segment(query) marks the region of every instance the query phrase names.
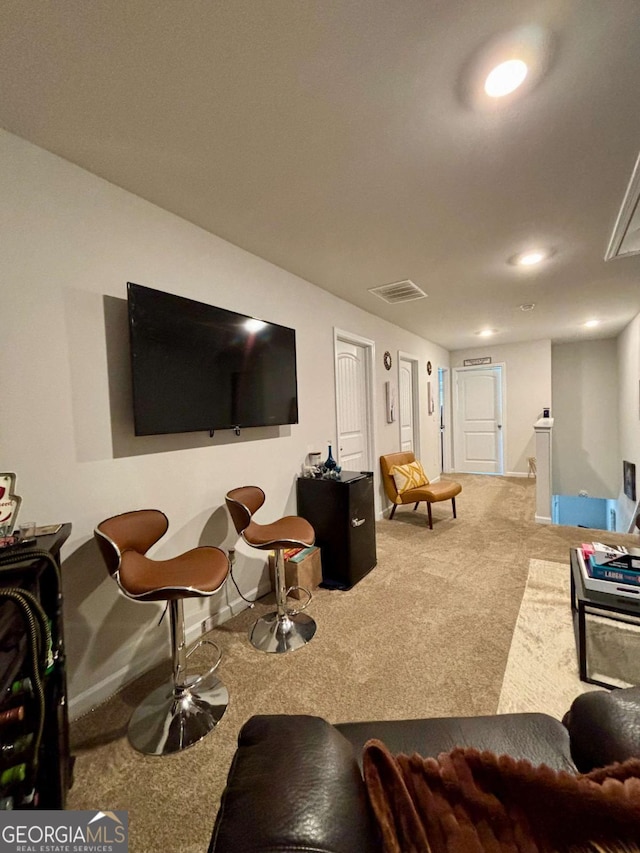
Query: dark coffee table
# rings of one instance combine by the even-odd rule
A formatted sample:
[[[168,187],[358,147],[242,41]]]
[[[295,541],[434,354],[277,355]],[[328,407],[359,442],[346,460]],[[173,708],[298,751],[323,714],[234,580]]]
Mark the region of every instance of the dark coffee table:
[[[592,590],[585,587],[576,549],[571,549],[570,557],[571,563],[571,601],[574,629],[578,654],[580,681],[608,688],[620,687],[617,685],[588,677],[586,642],[586,614],[596,615],[618,622],[629,622],[629,617],[635,617],[640,625],[640,588],[637,599],[615,593],[616,582],[611,582],[612,592],[610,593]]]

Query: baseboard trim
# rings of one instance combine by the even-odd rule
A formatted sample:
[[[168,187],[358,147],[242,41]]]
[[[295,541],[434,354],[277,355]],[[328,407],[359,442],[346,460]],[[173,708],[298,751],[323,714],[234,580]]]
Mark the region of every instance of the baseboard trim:
[[[155,649],[124,666],[69,700],[69,717],[71,721],[86,714],[115,694],[123,687],[161,662],[165,657],[165,647],[161,649]]]
[[[169,657],[169,646],[163,642],[159,648],[155,648],[146,654],[137,657],[114,672],[69,700],[69,718],[73,720],[91,711],[98,705],[107,700],[124,687]],[[185,626],[186,641],[189,646],[204,634],[248,608],[248,604],[236,594],[236,598],[224,605],[220,610],[203,620],[195,613]],[[258,599],[272,591],[268,578],[244,594],[250,599]]]
[[[249,607],[249,604],[237,595],[235,599],[220,610],[209,616],[203,621],[199,622],[195,622],[185,630],[187,643],[189,645],[201,636]],[[271,592],[272,588],[270,580],[267,578],[258,584],[258,586],[243,594],[252,601],[257,600]]]
[[[550,524],[553,522],[552,521],[551,517],[545,516],[540,516],[536,514],[535,517],[535,521],[536,523],[545,524]]]
[[[458,474],[472,474],[480,476],[501,477],[527,478],[531,476],[527,472],[517,471],[509,471],[502,473],[478,472],[458,472],[452,471],[446,473],[447,480],[450,474],[454,477]],[[435,478],[432,482],[438,482]],[[440,477],[436,478],[440,480]]]

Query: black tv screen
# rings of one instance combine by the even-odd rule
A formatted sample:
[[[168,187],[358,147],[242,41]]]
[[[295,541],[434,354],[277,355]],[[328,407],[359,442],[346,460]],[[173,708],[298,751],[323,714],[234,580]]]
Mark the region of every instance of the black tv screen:
[[[135,434],[145,435],[298,423],[295,330],[129,282],[127,286],[133,389]]]

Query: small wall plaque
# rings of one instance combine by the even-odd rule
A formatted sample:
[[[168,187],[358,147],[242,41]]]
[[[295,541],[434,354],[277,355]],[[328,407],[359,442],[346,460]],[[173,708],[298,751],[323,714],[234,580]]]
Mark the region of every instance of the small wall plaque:
[[[465,359],[463,362],[463,366],[472,366],[488,364],[492,363],[492,357],[480,357],[478,358]]]

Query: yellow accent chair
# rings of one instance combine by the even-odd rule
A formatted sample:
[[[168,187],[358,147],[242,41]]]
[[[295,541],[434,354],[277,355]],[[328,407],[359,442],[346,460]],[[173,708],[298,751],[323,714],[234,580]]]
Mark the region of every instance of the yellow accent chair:
[[[431,503],[452,500],[453,518],[457,518],[455,497],[463,490],[459,483],[452,481],[439,481],[431,484],[420,463],[416,460],[413,452],[406,451],[380,456],[380,463],[383,482],[386,494],[393,505],[389,518],[393,518],[398,505],[414,503],[414,512],[422,501],[427,503],[429,526],[433,530]]]

